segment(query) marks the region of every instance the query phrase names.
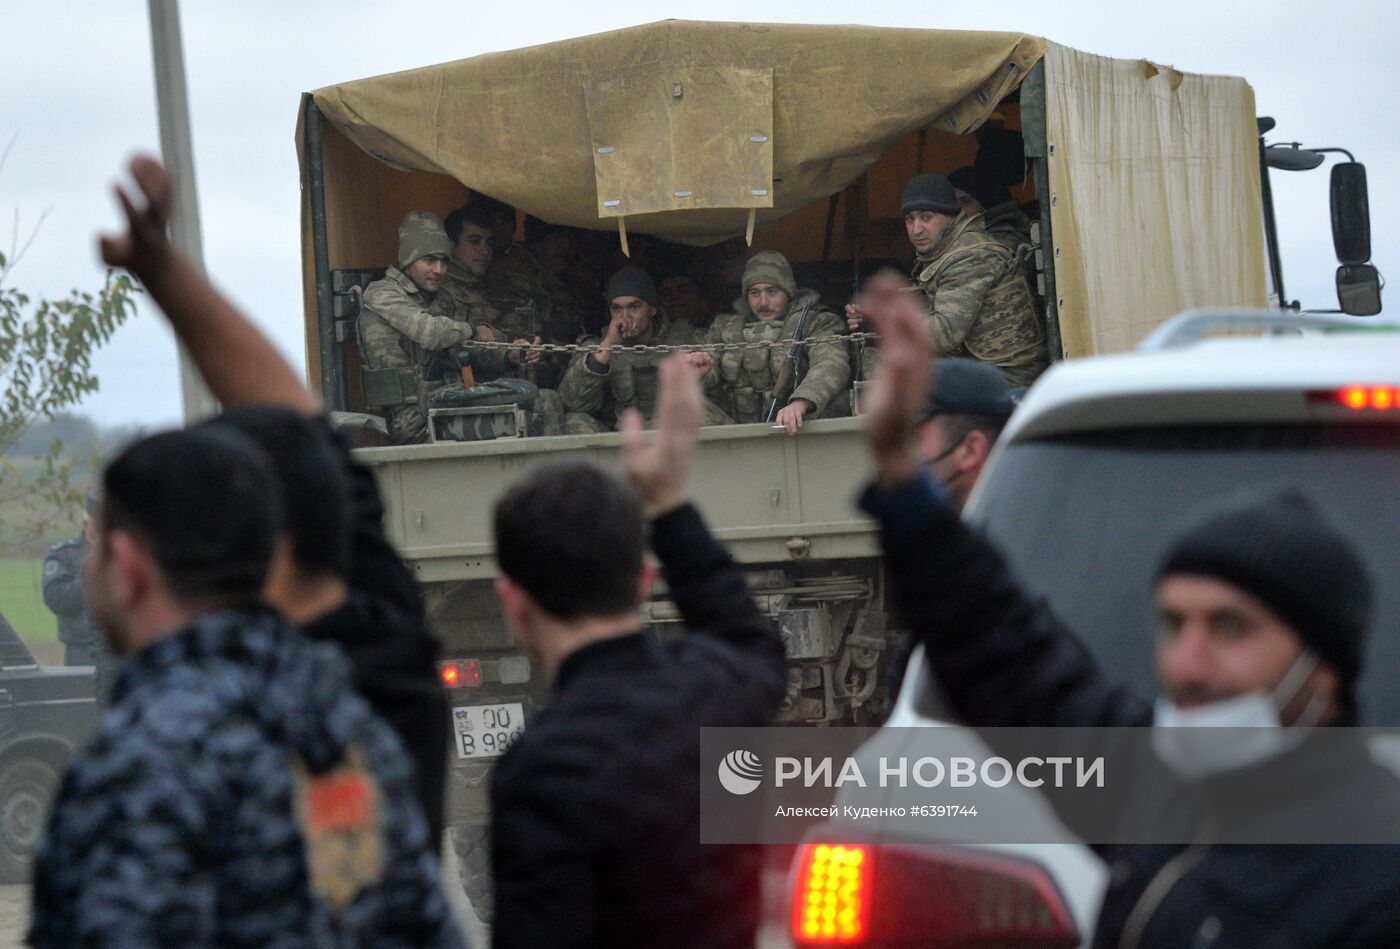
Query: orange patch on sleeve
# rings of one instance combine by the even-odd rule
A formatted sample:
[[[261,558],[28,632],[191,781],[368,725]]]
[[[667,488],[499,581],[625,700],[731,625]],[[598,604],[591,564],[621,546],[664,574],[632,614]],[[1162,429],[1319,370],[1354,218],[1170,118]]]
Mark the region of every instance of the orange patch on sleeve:
[[[362,774],[340,772],[309,780],[305,794],[307,827],[313,833],[368,829],[372,822],[371,808],[373,789],[370,780]]]

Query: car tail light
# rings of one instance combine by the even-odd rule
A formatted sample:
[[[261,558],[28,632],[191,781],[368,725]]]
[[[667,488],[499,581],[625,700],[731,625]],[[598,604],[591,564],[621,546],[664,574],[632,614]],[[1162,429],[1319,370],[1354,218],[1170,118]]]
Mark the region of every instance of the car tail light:
[[[798,945],[922,946],[931,949],[964,949],[1013,945],[1030,949],[1069,949],[1080,941],[1072,915],[1048,872],[1035,862],[1007,854],[944,846],[808,844],[803,845],[796,854],[791,936]],[[856,867],[854,874],[833,873],[835,867]],[[819,876],[818,868],[830,868]]]
[[[1340,389],[1330,390],[1318,390],[1307,392],[1308,400],[1313,403],[1338,404],[1353,410],[1393,410],[1400,409],[1400,387],[1375,385],[1350,385]]]
[[[793,903],[792,927],[794,937],[816,945],[836,945],[856,943],[866,935],[868,904],[866,898],[870,880],[869,848],[862,845],[818,844],[802,848],[798,853],[799,869]]]
[[[450,689],[459,688],[475,688],[481,685],[481,668],[478,660],[472,659],[461,661],[452,661],[439,663],[439,675],[443,686]]]

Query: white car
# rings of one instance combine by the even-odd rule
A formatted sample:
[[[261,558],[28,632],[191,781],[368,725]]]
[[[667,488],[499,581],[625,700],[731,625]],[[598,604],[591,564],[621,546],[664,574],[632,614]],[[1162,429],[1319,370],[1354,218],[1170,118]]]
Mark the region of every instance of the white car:
[[[1060,363],[1035,384],[1009,423],[965,513],[997,543],[1030,593],[1044,597],[1105,668],[1146,697],[1155,695],[1151,574],[1172,533],[1202,502],[1249,487],[1281,482],[1304,488],[1360,544],[1378,587],[1378,606],[1360,697],[1363,724],[1400,725],[1400,538],[1393,516],[1400,490],[1400,327],[1356,320],[1272,313],[1199,313],[1167,323],[1133,354]],[[803,908],[815,877],[828,879],[843,866],[857,897],[836,933],[805,926],[802,913],[792,915],[790,936],[797,945],[1067,947],[1090,943],[1106,878],[1103,866],[1087,847],[1075,844],[998,847],[950,844],[930,837],[929,822],[884,818],[873,837],[927,844],[877,843],[838,850],[829,845],[848,837],[839,823],[818,827],[796,853],[790,884],[790,907]],[[918,651],[910,661],[892,718],[856,757],[872,761],[902,743],[901,729],[947,722],[934,679]],[[1250,327],[1293,330],[1285,335],[1203,338],[1207,332]],[[868,839],[873,826],[863,821],[859,832]]]

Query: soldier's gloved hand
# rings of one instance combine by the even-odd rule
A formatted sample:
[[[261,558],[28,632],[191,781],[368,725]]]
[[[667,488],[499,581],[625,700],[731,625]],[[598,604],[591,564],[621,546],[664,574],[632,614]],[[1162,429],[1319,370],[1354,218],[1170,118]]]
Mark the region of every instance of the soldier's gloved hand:
[[[124,268],[146,283],[165,268],[170,258],[171,246],[166,230],[170,217],[172,201],[172,187],[169,175],[157,159],[144,155],[137,155],[130,162],[129,170],[145,200],[145,206],[139,209],[121,185],[114,186],[114,191],[128,224],[128,230],[119,236],[100,236],[100,248],[103,260],[110,266]]]

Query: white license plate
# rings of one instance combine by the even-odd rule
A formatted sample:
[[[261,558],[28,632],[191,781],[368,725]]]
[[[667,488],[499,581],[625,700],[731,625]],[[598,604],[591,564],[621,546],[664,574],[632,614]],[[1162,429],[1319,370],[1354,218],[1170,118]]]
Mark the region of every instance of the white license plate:
[[[523,705],[519,703],[458,707],[453,708],[454,731],[459,757],[465,759],[497,757],[502,754],[518,736],[524,725]]]

